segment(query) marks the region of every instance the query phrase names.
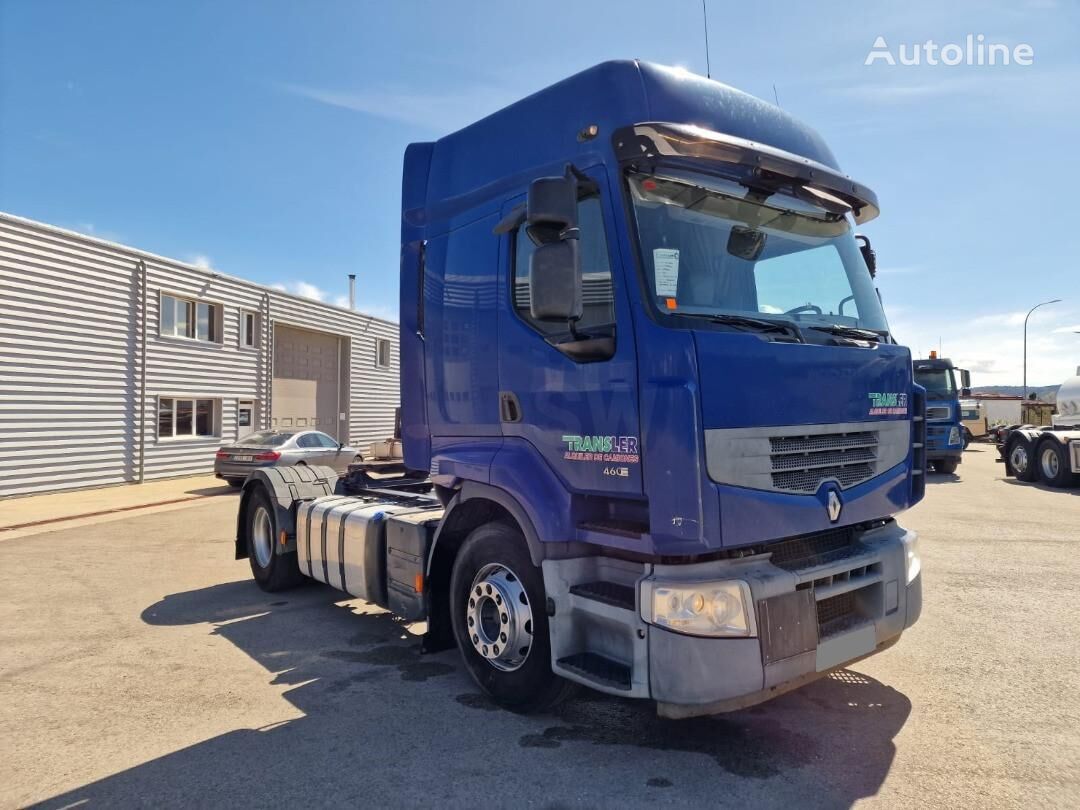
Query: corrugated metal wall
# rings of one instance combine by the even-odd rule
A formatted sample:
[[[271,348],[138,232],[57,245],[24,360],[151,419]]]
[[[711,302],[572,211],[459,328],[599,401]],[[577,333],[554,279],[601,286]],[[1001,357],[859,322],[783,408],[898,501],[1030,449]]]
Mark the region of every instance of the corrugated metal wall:
[[[361,447],[392,434],[399,397],[397,325],[128,248],[0,213],[0,496],[135,481],[142,468],[145,479],[210,472],[216,447],[236,437],[238,400],[258,401],[258,425],[269,419],[273,325],[278,323],[342,336],[350,359],[342,384],[351,393],[346,407],[349,441]],[[162,292],[219,304],[223,318],[220,344],[159,335],[160,296]],[[158,438],[157,401],[160,396],[210,398],[217,402],[218,437]],[[240,346],[241,310],[259,312],[261,322],[256,349]],[[391,341],[391,367],[376,367],[376,338]],[[145,379],[140,360],[146,352]]]

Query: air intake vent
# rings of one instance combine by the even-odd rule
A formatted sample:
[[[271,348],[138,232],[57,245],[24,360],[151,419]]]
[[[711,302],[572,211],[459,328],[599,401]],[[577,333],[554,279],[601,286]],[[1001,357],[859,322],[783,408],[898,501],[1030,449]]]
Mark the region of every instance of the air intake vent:
[[[926,417],[927,421],[947,421],[950,417],[950,408],[947,406],[931,406],[926,408]]]
[[[798,436],[770,436],[770,456],[773,487],[780,490],[805,493],[814,493],[824,481],[835,480],[843,490],[869,479],[875,475],[878,445],[877,430]]]

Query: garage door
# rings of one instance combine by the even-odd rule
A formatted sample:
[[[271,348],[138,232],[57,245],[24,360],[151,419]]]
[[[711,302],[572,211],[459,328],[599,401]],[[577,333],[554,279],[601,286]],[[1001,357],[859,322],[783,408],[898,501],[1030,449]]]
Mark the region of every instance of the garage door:
[[[285,430],[311,428],[321,430],[340,440],[338,419],[339,411],[339,364],[340,338],[334,335],[275,325],[271,417],[271,427]]]

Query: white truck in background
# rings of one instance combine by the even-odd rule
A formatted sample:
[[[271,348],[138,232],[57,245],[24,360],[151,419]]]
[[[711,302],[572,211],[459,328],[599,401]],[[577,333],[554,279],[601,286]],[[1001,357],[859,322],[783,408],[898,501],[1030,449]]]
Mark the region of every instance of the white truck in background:
[[[1018,480],[1030,482],[1039,481],[1055,487],[1072,487],[1080,485],[1080,366],[1077,374],[1067,379],[1057,393],[1057,413],[1052,416],[1051,425],[1038,427],[1024,426],[1010,430],[1001,446],[1007,476],[1015,476]]]

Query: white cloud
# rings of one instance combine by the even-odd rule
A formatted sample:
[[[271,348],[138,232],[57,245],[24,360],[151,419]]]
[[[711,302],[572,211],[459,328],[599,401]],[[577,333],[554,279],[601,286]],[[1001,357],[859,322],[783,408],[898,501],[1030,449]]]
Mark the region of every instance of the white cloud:
[[[326,299],[327,293],[315,285],[302,280],[296,280],[287,282],[276,282],[270,285],[274,289],[284,292],[322,302]]]
[[[925,357],[940,346],[942,356],[951,358],[957,366],[971,370],[974,386],[991,385],[1019,385],[1023,381],[1023,320],[1028,311],[989,313],[963,320],[944,319],[923,314],[916,310],[899,311],[895,308],[887,308],[891,325],[899,342],[910,347],[915,357]],[[1080,335],[1073,335],[1070,328],[1060,325],[1074,322],[1077,312],[1066,310],[1060,313],[1044,312],[1040,310],[1029,319],[1027,335],[1027,376],[1029,385],[1057,384],[1072,374],[1080,360]]]
[[[273,289],[321,302],[348,309],[348,294],[342,294],[332,295],[315,285],[302,280],[295,280],[286,282],[276,282],[268,285]],[[386,320],[398,322],[398,307],[379,304],[358,305],[358,311],[362,314],[371,315]]]
[[[73,224],[67,226],[69,229],[95,238],[113,242],[122,242],[123,238],[120,234],[111,231],[98,229],[94,223],[88,222],[82,222]]]
[[[188,259],[188,263],[198,268],[207,270],[212,269],[212,260],[204,254],[192,254]]]
[[[1060,327],[1053,330],[1053,333],[1057,334],[1080,333],[1080,324],[1073,324],[1075,325]]]
[[[485,116],[512,102],[515,96],[507,90],[479,85],[454,92],[438,94],[419,94],[400,89],[377,89],[343,90],[282,82],[278,87],[285,92],[331,106],[346,109],[441,132],[454,130]]]

